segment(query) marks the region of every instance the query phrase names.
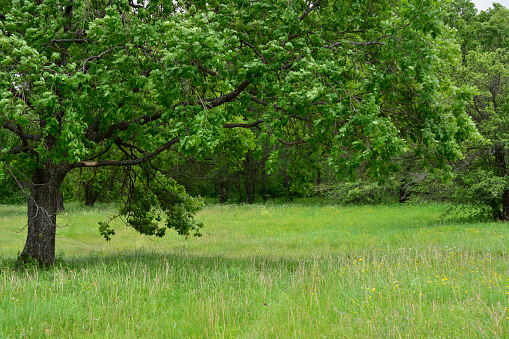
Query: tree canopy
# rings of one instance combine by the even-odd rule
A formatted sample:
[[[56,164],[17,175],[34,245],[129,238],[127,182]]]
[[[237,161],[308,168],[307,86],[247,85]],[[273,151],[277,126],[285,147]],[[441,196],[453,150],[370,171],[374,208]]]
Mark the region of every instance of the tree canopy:
[[[67,0],[40,0],[35,1],[13,1],[10,11],[0,17],[0,158],[9,172],[22,173],[32,181],[28,206],[28,236],[22,258],[32,257],[44,264],[52,264],[54,257],[57,194],[63,179],[71,170],[113,166],[124,167],[128,190],[124,214],[128,223],[143,234],[163,235],[166,228],[173,228],[182,234],[199,229],[192,216],[201,205],[170,178],[161,174],[164,170],[160,157],[173,150],[193,154],[213,150],[230,136],[224,131],[232,128],[259,129],[262,136],[271,142],[292,145],[304,143],[317,145],[324,150],[337,173],[349,174],[357,167],[366,165],[375,176],[384,176],[391,168],[391,159],[412,144],[422,158],[432,151],[443,164],[462,155],[461,142],[476,135],[475,127],[464,109],[472,91],[467,87],[457,88],[443,74],[442,69],[461,55],[451,32],[442,22],[444,11],[438,1],[398,1],[267,1],[151,1],[137,3],[125,0],[75,2]],[[161,226],[156,204],[165,212],[165,225]],[[103,234],[107,237],[114,232],[102,223]]]

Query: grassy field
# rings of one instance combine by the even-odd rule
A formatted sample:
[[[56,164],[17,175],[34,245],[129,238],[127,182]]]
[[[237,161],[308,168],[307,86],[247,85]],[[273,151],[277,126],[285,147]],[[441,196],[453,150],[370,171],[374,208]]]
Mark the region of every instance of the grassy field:
[[[0,205],[0,338],[296,338],[382,338],[393,337],[492,338],[509,336],[509,294],[508,225],[500,223],[441,222],[440,217],[445,205],[424,205],[343,207],[299,202],[289,205],[208,205],[197,217],[206,224],[203,237],[185,240],[172,233],[161,240],[143,237],[119,224],[116,236],[108,243],[99,235],[97,222],[108,218],[115,210],[106,206],[90,209],[71,204],[60,218],[57,241],[58,263],[54,268],[43,270],[14,270],[13,265],[17,252],[22,250],[26,233],[21,230],[25,222],[25,208]]]

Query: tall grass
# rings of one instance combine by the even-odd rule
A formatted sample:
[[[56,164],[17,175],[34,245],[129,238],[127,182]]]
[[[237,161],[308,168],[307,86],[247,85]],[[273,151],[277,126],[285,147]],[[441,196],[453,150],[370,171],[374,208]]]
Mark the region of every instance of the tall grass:
[[[113,212],[110,206],[88,209],[73,205],[58,219],[61,226],[57,241],[57,252],[61,253],[56,267],[44,270],[14,270],[13,264],[17,251],[22,249],[25,233],[16,231],[25,223],[23,208],[0,205],[1,250],[0,258],[0,337],[108,338],[155,337],[184,338],[217,338],[366,337],[507,337],[509,327],[509,265],[506,247],[509,233],[504,223],[443,223],[439,218],[445,207],[441,205],[339,207],[324,204],[273,205],[209,205],[197,217],[206,224],[203,237],[186,240],[173,234],[161,239],[142,237],[117,224],[117,235],[107,244],[97,232],[97,223]]]

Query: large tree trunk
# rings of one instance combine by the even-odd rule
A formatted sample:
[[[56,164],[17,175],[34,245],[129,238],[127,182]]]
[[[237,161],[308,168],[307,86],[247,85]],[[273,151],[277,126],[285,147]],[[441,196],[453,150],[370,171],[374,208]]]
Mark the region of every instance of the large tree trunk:
[[[60,194],[60,186],[67,172],[58,167],[49,167],[36,170],[32,178],[32,182],[31,193],[28,204],[28,232],[25,246],[17,263],[21,263],[36,259],[40,266],[54,264],[55,254],[56,215],[58,211]]]

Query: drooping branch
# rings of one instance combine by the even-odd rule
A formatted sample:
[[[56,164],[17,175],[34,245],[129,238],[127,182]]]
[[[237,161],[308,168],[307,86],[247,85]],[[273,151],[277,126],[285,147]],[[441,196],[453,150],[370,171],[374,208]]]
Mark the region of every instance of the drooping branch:
[[[226,128],[238,128],[236,127],[245,128],[250,128],[254,127],[259,128],[259,126],[257,126],[265,121],[262,120],[258,120],[252,123],[236,123],[224,124],[223,127]]]
[[[90,167],[119,166],[128,166],[137,165],[145,162],[153,158],[163,151],[168,149],[180,141],[179,137],[176,137],[159,147],[154,151],[136,159],[128,160],[108,160],[92,162],[88,161],[82,161],[69,165],[72,167],[70,168]]]

